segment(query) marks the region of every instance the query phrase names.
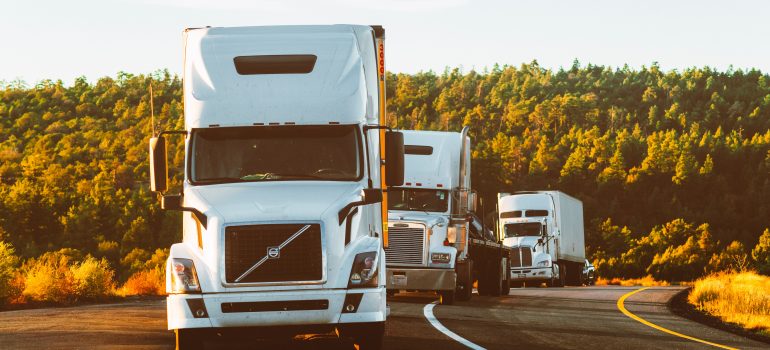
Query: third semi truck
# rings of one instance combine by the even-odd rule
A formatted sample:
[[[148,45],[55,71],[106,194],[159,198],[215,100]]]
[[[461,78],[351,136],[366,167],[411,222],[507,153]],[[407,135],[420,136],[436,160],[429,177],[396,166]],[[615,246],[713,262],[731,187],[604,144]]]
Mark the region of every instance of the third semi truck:
[[[585,257],[583,214],[582,202],[562,192],[556,191],[534,191],[511,194],[501,192],[498,196],[498,229],[505,245],[514,249],[511,261],[511,286],[520,286],[524,283],[537,284],[544,282],[549,286],[580,285]]]

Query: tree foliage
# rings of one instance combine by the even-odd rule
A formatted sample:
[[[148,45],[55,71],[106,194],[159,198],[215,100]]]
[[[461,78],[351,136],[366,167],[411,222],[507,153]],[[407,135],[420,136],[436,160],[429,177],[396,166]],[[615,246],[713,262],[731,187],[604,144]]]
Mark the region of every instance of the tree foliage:
[[[534,62],[517,66],[497,66],[483,72],[448,69],[441,73],[388,74],[388,118],[390,127],[458,131],[467,124],[472,129],[474,186],[480,193],[489,212],[498,192],[557,188],[584,201],[588,253],[606,273],[656,274],[676,279],[704,273],[715,252],[726,249],[735,240],[746,252],[755,251],[759,234],[768,227],[770,186],[770,76],[755,70],[716,71],[710,68],[692,68],[681,71],[663,71],[655,64],[637,69],[574,64],[570,69],[548,70]],[[0,95],[0,239],[12,244],[20,257],[28,258],[65,247],[74,247],[119,268],[119,277],[143,270],[138,258],[149,259],[150,252],[180,240],[180,214],[161,212],[148,188],[147,141],[153,129],[182,129],[181,79],[164,71],[146,75],[119,74],[114,78],[103,78],[92,84],[79,78],[70,86],[47,80],[30,87],[19,82],[3,85]],[[173,182],[177,186],[182,175],[182,142],[170,142]],[[150,122],[149,84],[153,84],[155,125]]]

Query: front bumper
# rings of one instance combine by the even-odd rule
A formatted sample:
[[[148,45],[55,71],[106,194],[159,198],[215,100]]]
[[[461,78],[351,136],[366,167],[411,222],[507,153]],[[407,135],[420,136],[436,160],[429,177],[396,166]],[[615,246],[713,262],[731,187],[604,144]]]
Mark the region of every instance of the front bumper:
[[[455,290],[456,286],[456,273],[454,269],[433,269],[388,267],[386,270],[386,285],[387,289],[400,290],[417,290],[426,291]]]
[[[551,267],[522,267],[518,268],[511,268],[511,281],[546,281],[552,279],[553,275],[553,271]]]
[[[350,289],[256,292],[205,294],[171,294],[167,298],[168,329],[211,328],[295,326],[299,329],[309,325],[332,325],[350,323],[361,323],[384,322],[386,318],[385,288],[370,288],[368,289]],[[360,301],[354,312],[343,312],[348,294],[360,294]],[[206,311],[205,317],[193,315],[192,305],[199,304],[202,298]],[[192,303],[187,301],[193,299]]]

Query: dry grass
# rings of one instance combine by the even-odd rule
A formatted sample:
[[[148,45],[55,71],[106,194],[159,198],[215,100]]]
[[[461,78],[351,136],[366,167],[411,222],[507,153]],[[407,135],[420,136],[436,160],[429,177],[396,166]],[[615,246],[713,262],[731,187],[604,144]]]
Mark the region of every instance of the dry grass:
[[[671,284],[669,282],[656,280],[651,276],[647,276],[642,278],[634,279],[624,279],[614,278],[610,279],[602,278],[601,277],[597,279],[595,284],[599,286],[613,285],[626,286],[642,286],[646,287],[659,286],[668,286]]]
[[[720,273],[697,280],[688,298],[689,302],[698,309],[720,318],[726,322],[737,324],[747,329],[767,332],[770,331],[770,277],[759,275],[753,272],[742,272],[740,273]]]
[[[117,292],[119,296],[152,295],[165,295],[165,273],[162,268],[157,267],[152,269],[140,271],[133,274]]]

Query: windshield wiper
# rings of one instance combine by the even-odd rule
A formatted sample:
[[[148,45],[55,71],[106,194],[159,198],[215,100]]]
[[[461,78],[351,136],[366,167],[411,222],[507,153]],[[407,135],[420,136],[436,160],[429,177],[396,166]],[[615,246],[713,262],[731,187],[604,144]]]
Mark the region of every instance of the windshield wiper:
[[[304,174],[290,174],[268,173],[260,173],[258,174],[254,174],[246,175],[240,178],[240,180],[249,181],[256,181],[277,179],[284,178],[314,179],[326,179],[319,176]]]
[[[241,182],[242,180],[241,178],[229,177],[214,177],[216,178],[211,178],[199,179],[194,182],[199,183],[218,183],[223,182],[221,183],[228,182]]]

